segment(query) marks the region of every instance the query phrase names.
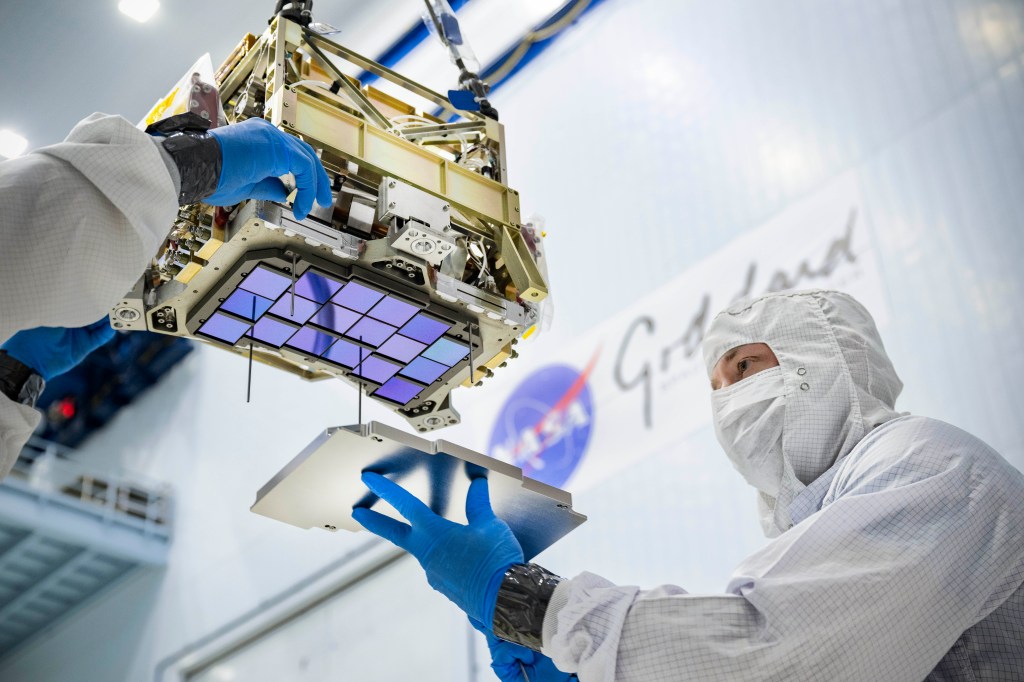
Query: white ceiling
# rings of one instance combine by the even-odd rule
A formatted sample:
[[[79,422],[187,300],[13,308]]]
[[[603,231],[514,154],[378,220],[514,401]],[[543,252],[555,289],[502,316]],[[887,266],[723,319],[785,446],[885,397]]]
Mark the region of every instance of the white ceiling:
[[[60,141],[78,120],[95,111],[120,114],[137,122],[157,99],[163,96],[203,52],[209,52],[216,67],[247,32],[261,34],[276,5],[275,0],[162,0],[159,12],[143,25],[120,13],[117,0],[33,0],[25,1],[1,0],[0,5],[0,42],[5,54],[5,67],[0,74],[0,129],[9,128],[28,138],[31,149]],[[422,0],[314,0],[314,18],[344,30],[338,38],[348,46],[374,57],[419,19]]]
[[[134,122],[140,120],[155,102],[165,95],[198,58],[208,51],[216,68],[246,33],[261,34],[276,5],[275,0],[160,0],[161,7],[152,19],[142,25],[119,12],[116,0],[0,0],[0,40],[8,67],[0,73],[0,129],[8,128],[28,138],[30,150],[60,141],[76,122],[95,111],[120,114]],[[314,18],[343,30],[330,38],[374,59],[421,19],[423,0],[314,0]],[[562,5],[565,0],[472,0],[459,13],[464,34],[485,66]],[[418,46],[398,67],[401,72],[442,93],[456,85],[457,73],[440,44],[431,39]]]

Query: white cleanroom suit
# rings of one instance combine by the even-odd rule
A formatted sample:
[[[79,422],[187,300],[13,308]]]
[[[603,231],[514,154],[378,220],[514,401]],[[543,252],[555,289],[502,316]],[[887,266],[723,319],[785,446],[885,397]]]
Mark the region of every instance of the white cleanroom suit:
[[[709,680],[830,680],[916,682],[923,680],[1024,680],[1024,476],[982,441],[948,424],[924,417],[902,416],[893,409],[901,386],[869,314],[849,296],[829,291],[772,295],[732,307],[715,318],[704,341],[704,353],[709,375],[724,352],[747,343],[767,343],[780,363],[712,394],[717,433],[732,462],[759,491],[763,528],[775,539],[736,568],[724,595],[695,595],[670,585],[647,591],[615,585],[591,573],[561,583],[554,592],[544,620],[543,650],[561,669],[576,671],[583,682]]]
[[[20,330],[43,326],[79,327],[98,321],[132,287],[168,233],[178,209],[178,171],[172,160],[154,139],[121,117],[95,114],[78,124],[63,142],[0,164],[0,344]],[[0,394],[0,477],[6,476],[39,420],[39,413]]]

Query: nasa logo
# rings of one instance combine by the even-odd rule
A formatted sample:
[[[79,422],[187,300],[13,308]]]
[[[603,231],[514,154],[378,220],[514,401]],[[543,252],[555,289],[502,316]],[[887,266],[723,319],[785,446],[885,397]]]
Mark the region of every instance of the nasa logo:
[[[587,381],[597,359],[596,354],[585,370],[581,372],[567,365],[552,365],[536,371],[521,383],[503,405],[492,433],[489,452],[492,456],[520,467],[526,475],[553,486],[562,486],[573,474],[585,453],[591,436],[594,413],[593,398]]]

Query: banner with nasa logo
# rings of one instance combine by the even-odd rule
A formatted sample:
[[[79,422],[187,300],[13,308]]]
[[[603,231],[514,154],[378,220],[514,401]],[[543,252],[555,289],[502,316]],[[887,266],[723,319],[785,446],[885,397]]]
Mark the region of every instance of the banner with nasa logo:
[[[710,422],[710,385],[700,349],[703,336],[715,314],[735,300],[788,289],[826,288],[844,290],[862,301],[883,328],[887,317],[883,288],[856,174],[851,172],[767,223],[743,235],[626,310],[620,312],[573,342],[554,349],[541,338],[517,360],[514,388],[500,390],[497,383],[464,410],[465,423],[476,425],[475,446],[495,457],[522,467],[525,474],[556,486],[580,492],[650,454],[681,441]]]

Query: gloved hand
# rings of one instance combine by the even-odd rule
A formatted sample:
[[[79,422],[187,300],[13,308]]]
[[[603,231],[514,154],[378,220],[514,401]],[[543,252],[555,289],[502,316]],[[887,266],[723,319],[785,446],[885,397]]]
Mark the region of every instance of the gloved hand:
[[[484,629],[479,622],[470,619],[471,624],[486,637],[491,656],[491,668],[502,682],[577,682],[577,675],[563,672],[556,667],[551,659],[539,652],[501,639]]]
[[[312,208],[314,200],[323,207],[332,205],[331,183],[326,172],[312,147],[293,136],[281,131],[264,119],[252,118],[239,123],[211,129],[209,133],[220,145],[222,157],[221,173],[217,187],[213,194],[203,199],[203,203],[215,206],[230,206],[246,199],[260,199],[284,202],[290,193],[278,177],[290,173],[294,174],[297,192],[292,211],[297,219],[303,220]]]
[[[64,373],[76,366],[89,354],[114,337],[115,331],[110,326],[108,320],[105,318],[88,326],[79,328],[43,327],[19,331],[1,346],[9,355],[34,371],[47,381],[54,377]]]
[[[411,526],[366,508],[355,508],[352,517],[366,529],[388,540],[413,555],[425,570],[429,584],[450,599],[471,618],[491,629],[497,595],[506,570],[511,565],[524,562],[524,555],[519,543],[506,523],[494,515],[490,505],[486,478],[478,477],[471,482],[466,501],[466,513],[469,524],[464,526],[438,516],[426,505],[397,484],[376,473],[366,472],[361,478],[369,489],[396,509],[400,514],[411,522]]]

